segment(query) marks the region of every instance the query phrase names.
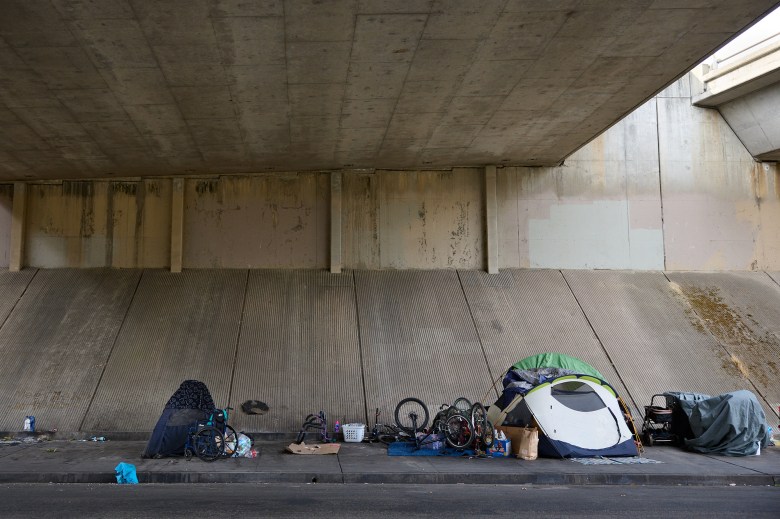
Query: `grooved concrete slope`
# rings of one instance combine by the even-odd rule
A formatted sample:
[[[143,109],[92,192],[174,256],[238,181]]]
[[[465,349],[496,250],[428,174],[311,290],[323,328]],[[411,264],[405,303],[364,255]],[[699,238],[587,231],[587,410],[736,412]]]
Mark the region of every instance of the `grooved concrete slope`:
[[[0,180],[77,178],[229,172],[290,171],[362,167],[403,168],[490,164],[555,165],[665,86],[777,3],[773,0],[685,2],[658,0],[619,2],[607,0],[540,2],[533,0],[434,1],[414,0],[236,2],[225,0],[117,0],[109,2],[2,0],[0,23]]]
[[[4,270],[0,270],[0,327],[8,317],[28,286],[31,280],[36,275],[37,269],[26,269],[19,272],[11,272]]]
[[[132,306],[127,315],[84,423],[85,430],[147,431],[153,428],[165,403],[184,379],[196,379],[205,382],[217,406],[227,406],[240,322],[247,272],[240,270],[187,270],[177,275],[163,270],[145,270],[135,293]]]
[[[567,354],[584,360],[601,372],[627,404],[631,406],[630,394],[625,387],[595,335],[560,271],[556,270],[506,270],[495,276],[475,271],[460,271],[459,273],[479,335],[486,353],[492,379],[497,380],[512,364],[530,355],[553,351]],[[488,400],[490,404],[499,395],[494,391]],[[499,392],[503,388],[499,379],[495,386]]]
[[[0,330],[0,345],[3,361],[0,365],[0,408],[5,410],[0,417],[0,430],[21,431],[24,415],[35,415],[41,429],[78,430],[109,356],[110,351],[131,300],[140,271],[78,270],[40,270]]]
[[[755,390],[753,386],[738,369],[722,344],[702,326],[700,318],[682,294],[660,272],[579,271],[565,271],[564,275],[634,399],[641,405],[648,405],[653,394],[669,391],[695,392],[716,395],[739,389]],[[766,412],[771,408],[762,401]]]
[[[472,271],[349,271],[336,275],[320,270],[239,270],[186,270],[179,275],[160,270],[42,270],[0,275],[0,302],[17,301],[0,330],[0,431],[20,431],[25,415],[35,415],[41,431],[148,434],[168,399],[185,378],[206,382],[217,404],[236,407],[232,421],[237,429],[255,432],[297,431],[307,414],[325,410],[331,420],[373,422],[375,408],[381,408],[381,421],[390,422],[397,401],[416,395],[434,409],[461,396],[493,402],[492,382],[517,359],[544,351],[559,351],[584,359],[601,371],[625,399],[643,411],[653,393],[674,390],[719,394],[744,387],[762,398],[770,423],[778,418],[777,370],[780,300],[780,287],[765,273],[674,273],[667,278],[663,272],[511,270],[495,275]],[[246,416],[237,409],[247,399],[260,399],[271,406],[267,415]]]
[[[262,400],[270,406],[270,413],[260,416],[235,413],[235,427],[239,430],[265,431],[298,430],[307,415],[325,411],[331,424],[337,419],[343,422],[365,421],[361,360],[352,272],[332,274],[325,271],[288,270],[284,271],[250,271],[230,402],[236,409],[246,400]]]
[[[373,411],[379,407],[384,423],[392,423],[392,413],[399,400],[406,397],[419,397],[434,411],[443,403],[452,404],[457,397],[463,396],[473,401],[481,399],[489,391],[492,380],[485,361],[485,357],[456,271],[384,271],[374,272],[356,271],[355,275],[366,393],[366,404],[373,424]]]
[[[700,317],[702,326],[722,344],[730,355],[730,361],[737,370],[749,379],[771,408],[777,409],[780,404],[780,287],[762,272],[706,273],[692,273],[669,273],[668,278],[677,283],[693,310]]]

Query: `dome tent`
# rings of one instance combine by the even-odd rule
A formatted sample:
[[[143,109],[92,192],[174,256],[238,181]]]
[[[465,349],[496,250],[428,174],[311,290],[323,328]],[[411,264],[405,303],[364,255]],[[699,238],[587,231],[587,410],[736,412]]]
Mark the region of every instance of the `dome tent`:
[[[557,353],[545,353],[523,359],[510,367],[503,378],[503,392],[494,405],[490,406],[488,417],[496,426],[523,426],[536,425],[539,429],[539,455],[551,457],[637,456],[637,448],[615,391],[595,368],[576,358]]]

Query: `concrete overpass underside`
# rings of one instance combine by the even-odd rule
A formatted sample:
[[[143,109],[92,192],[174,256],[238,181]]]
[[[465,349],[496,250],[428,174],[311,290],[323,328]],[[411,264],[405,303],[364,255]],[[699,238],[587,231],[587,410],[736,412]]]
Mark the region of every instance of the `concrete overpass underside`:
[[[66,0],[2,0],[0,22],[0,180],[72,179],[364,168],[408,168],[498,165],[556,165],[663,88],[776,4],[775,0],[715,0],[686,2],[662,0],[469,1],[395,0],[332,1],[128,0],[85,2]]]
[[[636,412],[656,393],[671,389],[716,394],[746,388],[758,394],[772,424],[777,419],[780,346],[780,272],[707,273],[558,270],[506,270],[495,276],[476,271],[346,271],[340,274],[311,270],[188,270],[176,275],[163,270],[27,269],[20,272],[0,272],[0,337],[4,360],[0,368],[0,430],[19,431],[25,415],[34,415],[41,430],[57,429],[62,433],[104,433],[110,438],[145,435],[152,429],[165,402],[182,380],[193,378],[207,382],[217,404],[237,407],[248,398],[268,402],[271,412],[258,417],[235,413],[235,428],[255,432],[288,432],[297,430],[306,414],[323,410],[343,422],[371,422],[377,406],[388,421],[398,399],[419,396],[433,407],[461,396],[492,402],[497,394],[490,386],[507,367],[524,356],[554,350],[583,358],[603,373]]]

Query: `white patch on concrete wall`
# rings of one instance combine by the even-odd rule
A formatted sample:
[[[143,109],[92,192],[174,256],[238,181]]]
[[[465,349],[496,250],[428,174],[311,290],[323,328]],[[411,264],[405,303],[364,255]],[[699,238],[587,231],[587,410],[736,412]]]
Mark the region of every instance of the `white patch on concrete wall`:
[[[563,203],[549,207],[549,219],[529,219],[528,226],[530,267],[535,268],[558,268],[581,269],[595,268],[616,269],[663,269],[663,238],[661,230],[645,229],[629,229],[628,221],[629,207],[627,201],[598,201],[590,203]]]

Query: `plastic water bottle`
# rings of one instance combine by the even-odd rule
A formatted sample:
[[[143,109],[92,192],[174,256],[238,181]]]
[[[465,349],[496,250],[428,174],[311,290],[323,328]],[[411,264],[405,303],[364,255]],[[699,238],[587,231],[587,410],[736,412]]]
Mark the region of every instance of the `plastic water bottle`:
[[[340,423],[337,419],[335,422],[334,429],[334,436],[337,437],[340,431]]]

